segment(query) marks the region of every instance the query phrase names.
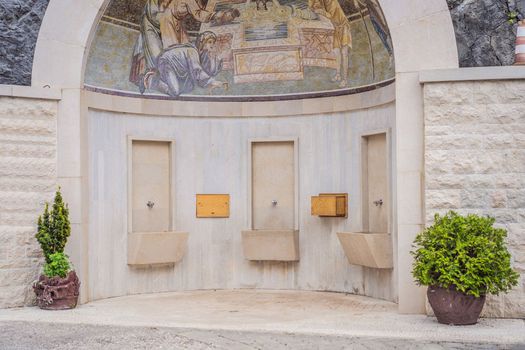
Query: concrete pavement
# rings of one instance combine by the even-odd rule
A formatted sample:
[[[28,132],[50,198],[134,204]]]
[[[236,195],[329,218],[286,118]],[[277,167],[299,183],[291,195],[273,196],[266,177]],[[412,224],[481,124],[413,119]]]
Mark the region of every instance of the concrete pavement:
[[[115,349],[119,348],[176,349],[334,349],[342,348],[361,349],[525,349],[525,324],[524,320],[502,319],[483,319],[475,326],[454,327],[438,324],[435,318],[419,315],[398,315],[396,304],[366,297],[337,293],[285,291],[235,290],[231,291],[203,291],[168,293],[130,296],[101,300],[82,305],[74,310],[50,312],[34,308],[25,308],[0,310],[0,349]]]

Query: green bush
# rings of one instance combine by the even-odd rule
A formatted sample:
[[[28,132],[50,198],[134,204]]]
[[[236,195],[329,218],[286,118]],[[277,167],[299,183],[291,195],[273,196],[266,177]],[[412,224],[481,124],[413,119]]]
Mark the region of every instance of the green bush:
[[[62,253],[65,246],[71,230],[69,218],[68,217],[69,213],[67,205],[63,201],[59,188],[56,192],[53,205],[51,211],[49,211],[49,204],[46,203],[43,215],[38,218],[38,230],[36,234],[36,237],[43,251],[45,257],[46,263],[51,263],[50,256],[55,253]]]
[[[58,276],[63,278],[67,276],[67,274],[71,271],[71,267],[68,256],[63,253],[59,252],[50,255],[50,261],[45,263],[44,268],[44,274],[48,277],[54,277]]]
[[[435,223],[417,236],[414,242],[415,251],[411,252],[415,259],[412,273],[418,285],[436,286],[447,288],[451,286],[464,293],[478,297],[487,294],[499,294],[499,292],[506,292],[518,283],[518,274],[512,270],[510,262],[511,256],[506,247],[505,240],[507,233],[504,229],[494,228],[495,218],[472,215],[462,216],[450,210],[445,216],[435,215]]]

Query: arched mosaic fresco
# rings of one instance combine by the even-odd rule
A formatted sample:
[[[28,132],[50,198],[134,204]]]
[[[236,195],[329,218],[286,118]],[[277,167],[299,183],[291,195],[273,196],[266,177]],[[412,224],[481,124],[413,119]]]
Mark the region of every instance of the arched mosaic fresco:
[[[285,99],[347,94],[375,88],[390,83],[394,76],[393,48],[386,21],[376,0],[206,0],[112,0],[101,19],[89,55],[85,76],[85,88],[117,94],[159,98],[196,99],[216,98],[245,99]]]

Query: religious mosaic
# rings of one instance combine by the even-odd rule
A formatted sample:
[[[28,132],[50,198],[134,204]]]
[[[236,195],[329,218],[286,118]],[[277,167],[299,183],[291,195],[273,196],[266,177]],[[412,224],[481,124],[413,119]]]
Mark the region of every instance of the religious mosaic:
[[[376,0],[206,0],[112,0],[99,23],[90,51],[85,77],[86,88],[147,97],[183,98],[188,96],[275,97],[283,98],[350,93],[388,84],[394,76],[393,48],[386,21]]]

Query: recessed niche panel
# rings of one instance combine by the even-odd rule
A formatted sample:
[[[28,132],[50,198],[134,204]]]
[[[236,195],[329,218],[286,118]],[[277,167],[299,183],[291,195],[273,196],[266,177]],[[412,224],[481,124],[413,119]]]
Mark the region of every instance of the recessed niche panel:
[[[165,142],[132,140],[132,147],[131,166],[132,172],[131,176],[132,228],[132,232],[161,232],[170,230],[171,207],[170,202],[171,193],[170,182],[170,142]]]
[[[296,143],[292,141],[262,141],[251,143],[251,198],[252,202],[251,219],[252,225],[251,230],[242,231],[243,252],[246,259],[260,261],[299,261],[299,232],[296,228],[296,183],[297,179],[296,166]]]
[[[293,99],[356,93],[386,85],[393,81],[395,71],[392,43],[387,23],[377,0],[309,0],[277,0],[267,1],[233,0],[185,1],[182,11],[178,1],[143,0],[111,0],[100,21],[90,49],[85,76],[85,88],[108,93],[158,99],[220,100],[254,100]]]
[[[252,147],[252,222],[253,229],[273,230],[294,229],[295,183],[294,146],[294,142],[253,142]]]
[[[338,232],[338,238],[350,264],[365,266],[380,269],[389,269],[393,267],[393,251],[392,236],[389,232],[390,202],[389,187],[389,151],[387,133],[380,133],[371,135],[363,136],[361,141],[362,151],[361,163],[362,167],[362,190],[363,232]],[[389,279],[375,279],[371,278],[365,283],[388,283]]]
[[[387,146],[386,133],[382,133],[363,137],[363,156],[362,160],[363,166],[363,177],[365,180],[363,184],[364,202],[366,206],[364,211],[365,215],[364,220],[369,232],[388,233],[389,202],[388,183],[388,151]]]

